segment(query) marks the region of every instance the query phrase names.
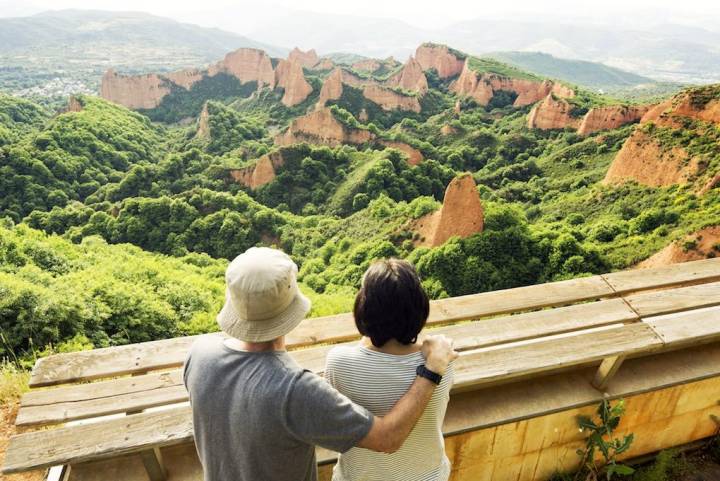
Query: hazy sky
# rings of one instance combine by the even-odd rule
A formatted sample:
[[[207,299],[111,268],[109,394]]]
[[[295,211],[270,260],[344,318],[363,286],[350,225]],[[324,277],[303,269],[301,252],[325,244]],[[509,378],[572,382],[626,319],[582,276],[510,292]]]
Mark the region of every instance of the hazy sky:
[[[200,10],[204,14],[198,16],[198,24],[212,22],[212,16],[207,12],[220,11],[228,7],[247,9],[249,15],[267,15],[274,7],[277,11],[306,10],[324,13],[360,15],[371,17],[387,17],[401,19],[409,23],[424,27],[441,26],[455,21],[479,17],[518,16],[526,18],[536,18],[540,16],[583,17],[587,20],[632,24],[642,21],[682,23],[706,23],[708,16],[720,16],[720,1],[714,0],[601,0],[592,1],[572,0],[520,0],[493,2],[474,0],[259,0],[252,1],[206,0],[199,1],[156,0],[0,0],[0,16],[11,16],[31,14],[42,10],[70,8],[116,10],[137,10],[192,21],[192,15]]]

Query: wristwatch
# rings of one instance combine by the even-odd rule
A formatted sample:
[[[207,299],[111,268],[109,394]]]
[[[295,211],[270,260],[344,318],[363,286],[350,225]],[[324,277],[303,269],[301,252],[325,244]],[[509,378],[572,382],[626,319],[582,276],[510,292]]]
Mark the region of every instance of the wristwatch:
[[[416,375],[429,380],[437,385],[441,383],[442,379],[442,375],[441,375],[430,370],[423,364],[418,366],[416,370]]]

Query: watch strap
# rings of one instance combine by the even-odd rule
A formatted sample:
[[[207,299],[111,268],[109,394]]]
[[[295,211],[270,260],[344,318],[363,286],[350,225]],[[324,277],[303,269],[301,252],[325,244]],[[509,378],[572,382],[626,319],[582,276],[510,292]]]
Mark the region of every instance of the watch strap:
[[[443,376],[430,370],[423,364],[418,366],[415,373],[419,376],[429,380],[438,386],[441,382]]]

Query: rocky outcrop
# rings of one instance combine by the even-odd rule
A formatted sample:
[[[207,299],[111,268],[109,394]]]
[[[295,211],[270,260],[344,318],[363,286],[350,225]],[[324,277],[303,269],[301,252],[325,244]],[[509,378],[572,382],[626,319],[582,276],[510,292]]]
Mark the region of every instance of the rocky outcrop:
[[[387,147],[392,148],[399,150],[407,155],[407,160],[408,164],[413,165],[417,165],[423,161],[424,157],[420,151],[405,143],[396,141],[381,140],[379,143]]]
[[[304,76],[302,67],[299,63],[287,60],[280,60],[275,70],[275,85],[280,88],[284,88],[284,94],[281,101],[286,107],[291,107],[303,102],[312,92],[312,87],[307,81]]]
[[[122,75],[109,68],[101,80],[100,97],[132,109],[151,109],[157,107],[165,96],[175,87],[189,90],[193,85],[207,76],[211,77],[221,73],[226,73],[234,76],[242,83],[257,82],[259,88],[264,86],[275,88],[275,73],[269,56],[260,49],[241,48],[233,52],[228,53],[223,60],[212,65],[205,70],[189,69],[162,74]]]
[[[678,138],[683,138],[688,119],[716,125],[720,125],[720,86],[706,86],[686,91],[649,109],[642,118],[640,124],[625,142],[613,161],[603,182],[607,184],[614,184],[632,180],[645,185],[657,187],[696,182],[698,194],[704,194],[715,188],[720,180],[720,172],[707,172],[707,160],[691,155],[680,142],[667,145],[666,137],[654,135],[654,126],[678,131]]]
[[[648,106],[628,106],[618,105],[616,106],[596,107],[591,109],[583,118],[578,129],[579,135],[587,135],[604,130],[614,129],[630,123],[637,122],[646,114],[650,107]]]
[[[430,44],[426,43],[418,47],[416,51],[415,58],[421,66],[423,70],[435,69],[441,79],[446,79],[452,77],[461,73],[465,62],[465,58],[460,58],[447,47],[443,45]]]
[[[73,95],[71,95],[68,100],[68,104],[65,110],[67,112],[79,112],[83,110],[83,106],[82,104],[78,99],[78,98]]]
[[[423,94],[428,90],[428,84],[427,79],[420,64],[412,55],[404,65],[401,71],[388,80],[388,84],[407,90],[414,91]]]
[[[667,186],[675,184],[685,184],[696,176],[700,171],[700,166],[697,160],[692,158],[684,148],[677,146],[668,148],[662,145],[642,128],[637,128],[625,142],[613,161],[603,181],[606,184],[615,184],[633,180],[641,184],[656,187]]]
[[[348,85],[362,90],[362,93],[365,98],[377,104],[384,110],[403,110],[407,111],[420,112],[421,106],[417,96],[403,94],[381,84],[371,79],[363,79],[341,68],[336,68],[325,80],[321,89],[317,105],[317,108],[323,108],[328,101],[339,99],[342,96],[344,85]]]
[[[580,119],[576,118],[571,115],[572,107],[565,99],[557,97],[552,93],[534,106],[528,115],[527,124],[528,128],[533,128],[546,130],[553,129],[563,129],[568,127],[575,128],[579,127]]]
[[[287,60],[291,62],[297,63],[303,67],[308,68],[313,68],[319,61],[318,55],[314,49],[304,52],[296,47],[289,53]]]
[[[157,107],[160,103],[163,97],[170,92],[167,80],[156,74],[136,75],[123,75],[116,73],[113,69],[109,69],[103,76],[101,82],[100,96],[105,99],[124,106],[131,109],[151,109]]]
[[[422,110],[418,97],[413,95],[404,95],[390,88],[374,84],[370,84],[363,87],[363,96],[367,99],[379,105],[384,110],[388,111],[397,110],[410,111],[418,113]]]
[[[445,124],[441,127],[440,131],[441,135],[446,136],[448,136],[453,135],[457,133],[457,130],[449,124]]]
[[[276,176],[276,170],[284,164],[284,159],[281,151],[277,151],[261,157],[252,165],[239,169],[231,169],[229,172],[230,177],[236,182],[241,184],[253,190],[271,182]]]
[[[286,132],[275,137],[275,144],[280,145],[289,145],[303,142],[333,146],[345,144],[353,144],[357,145],[366,143],[374,139],[374,135],[366,129],[354,129],[346,126],[336,119],[329,108],[323,108],[301,117],[294,119],[291,123]]]
[[[470,174],[466,173],[452,180],[446,189],[442,207],[436,211],[426,215],[416,221],[414,228],[420,236],[419,245],[423,246],[434,247],[442,245],[450,238],[456,236],[463,238],[482,232],[484,225],[484,212],[475,182]]]
[[[270,57],[262,50],[251,48],[242,48],[226,54],[224,59],[213,66],[211,66],[208,72],[211,77],[221,72],[227,73],[236,77],[242,83],[257,82],[259,87],[266,86],[273,88],[275,85],[275,75]]]
[[[313,70],[319,70],[323,71],[330,70],[334,68],[335,68],[335,64],[331,59],[327,58],[324,58],[319,61],[319,63],[314,66]]]
[[[716,257],[720,255],[720,226],[710,226],[689,235],[678,241],[673,242],[652,256],[636,265],[637,268],[647,268],[660,267],[672,264]]]
[[[196,132],[196,137],[202,139],[210,139],[210,127],[209,123],[210,119],[207,102],[205,102],[202,109],[198,119],[198,124]]]
[[[379,60],[370,58],[368,59],[364,59],[359,61],[352,64],[351,67],[357,71],[370,73],[374,72],[380,68],[382,64]]]
[[[451,90],[461,95],[472,97],[479,105],[487,105],[493,97],[497,91],[509,91],[518,94],[513,105],[519,107],[533,104],[543,99],[551,93],[560,98],[569,98],[574,96],[575,92],[567,86],[547,80],[537,80],[514,78],[491,73],[479,74],[471,68],[469,61],[466,61],[459,77],[451,86]]]

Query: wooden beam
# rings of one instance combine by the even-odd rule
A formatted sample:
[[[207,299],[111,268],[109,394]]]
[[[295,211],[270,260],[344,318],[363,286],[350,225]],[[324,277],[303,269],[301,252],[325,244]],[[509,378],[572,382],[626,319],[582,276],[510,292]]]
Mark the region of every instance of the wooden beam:
[[[644,318],[643,321],[653,328],[656,333],[660,336],[668,348],[676,348],[708,342],[720,341],[720,305],[706,308],[658,316]]]
[[[145,375],[91,383],[63,386],[52,389],[32,390],[23,396],[16,421],[18,426],[34,426],[60,423],[118,413],[136,413],[141,410],[163,405],[187,401],[187,394],[183,386],[181,370],[166,372],[151,372]],[[435,334],[441,333],[454,338],[457,350],[464,351],[547,336],[640,320],[621,298],[544,310],[437,328],[427,332]],[[319,374],[323,372],[326,354],[334,346],[323,346],[293,351],[290,353],[300,365]]]
[[[713,283],[702,284],[659,291],[647,292],[642,292],[624,297],[629,305],[642,317],[660,314],[665,314],[720,305],[720,282],[711,282]]]
[[[198,336],[154,341],[130,345],[55,355],[39,359],[36,363],[30,379],[30,387],[37,387],[126,375],[136,372],[164,369],[182,365],[188,349]],[[433,325],[556,306],[612,296],[614,292],[600,276],[594,276],[563,281],[432,301],[427,325]],[[350,313],[304,320],[286,339],[289,348],[296,348],[319,343],[334,343],[357,339],[359,335]]]
[[[140,454],[143,464],[150,480],[151,481],[166,481],[167,477],[167,470],[163,463],[162,455],[159,448],[155,446],[155,448],[140,452]]]
[[[608,387],[609,382],[619,369],[626,357],[622,355],[608,357],[604,359],[595,374],[592,384],[597,390],[603,391]]]
[[[617,293],[624,294],[643,290],[660,288],[670,286],[677,286],[703,282],[720,281],[720,258],[715,258],[696,261],[681,263],[656,268],[627,270],[601,275]]]

